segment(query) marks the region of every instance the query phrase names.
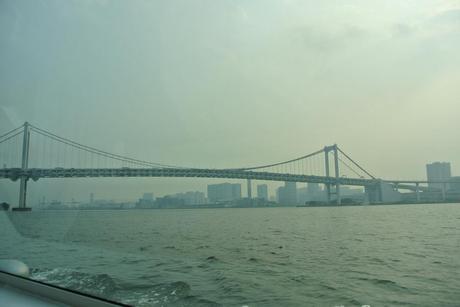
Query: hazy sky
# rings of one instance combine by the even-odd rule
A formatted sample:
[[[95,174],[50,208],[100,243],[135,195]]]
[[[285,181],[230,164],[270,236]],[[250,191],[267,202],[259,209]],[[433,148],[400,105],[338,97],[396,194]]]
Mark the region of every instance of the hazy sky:
[[[98,148],[151,161],[198,167],[235,167],[280,161],[314,151],[328,144],[336,143],[377,176],[385,178],[425,178],[425,163],[433,161],[451,161],[454,174],[460,175],[460,1],[419,0],[415,1],[359,1],[253,0],[219,1],[215,0],[151,1],[59,0],[35,1],[0,0],[0,126],[3,132],[27,120],[45,129]],[[207,181],[150,179],[104,182],[100,186],[101,194],[108,197],[135,196],[145,190],[152,190],[157,194],[204,187]],[[67,181],[51,184],[59,190],[75,182],[75,191],[85,191],[99,181]]]

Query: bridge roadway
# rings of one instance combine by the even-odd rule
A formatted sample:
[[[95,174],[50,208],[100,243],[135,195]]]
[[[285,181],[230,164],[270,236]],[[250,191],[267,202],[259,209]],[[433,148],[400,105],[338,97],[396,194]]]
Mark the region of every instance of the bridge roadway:
[[[337,179],[333,177],[305,175],[300,175],[284,173],[261,172],[251,171],[240,169],[208,169],[186,168],[86,168],[62,168],[46,169],[32,168],[24,170],[20,168],[5,168],[0,170],[0,178],[10,179],[15,181],[22,177],[33,179],[35,181],[41,178],[79,178],[102,177],[184,177],[207,178],[247,179],[277,181],[304,182],[330,184],[335,185],[337,182],[342,185],[361,186],[368,186],[376,184],[379,180],[370,179],[341,177]]]
[[[406,181],[401,182],[387,180],[341,177],[337,178],[333,177],[306,175],[300,175],[285,173],[259,172],[240,169],[209,169],[187,168],[128,168],[55,168],[51,169],[33,168],[23,170],[20,168],[8,168],[0,169],[0,178],[9,179],[15,181],[23,177],[36,181],[41,178],[87,178],[110,177],[182,177],[205,178],[247,179],[259,180],[316,183],[335,185],[337,183],[343,185],[369,187],[375,187],[381,182],[385,182],[396,186],[400,189],[405,189],[415,191],[417,188],[409,183],[418,183]],[[435,189],[424,186],[418,186],[419,191],[434,191]]]

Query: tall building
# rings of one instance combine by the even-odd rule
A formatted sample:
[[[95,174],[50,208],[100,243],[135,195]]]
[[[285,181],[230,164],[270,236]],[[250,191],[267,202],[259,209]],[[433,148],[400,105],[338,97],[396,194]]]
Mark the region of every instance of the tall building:
[[[285,183],[284,187],[279,187],[277,190],[277,197],[278,203],[282,204],[283,205],[293,205],[297,204],[297,190],[296,183],[294,182],[285,182]]]
[[[303,187],[297,188],[297,199],[298,203],[303,204],[307,201],[309,200],[308,190],[307,186],[305,186]]]
[[[207,186],[207,190],[208,198],[209,202],[213,203],[218,202],[223,202],[236,200],[241,198],[241,184],[222,183],[220,184],[212,184]]]
[[[451,166],[449,162],[433,162],[435,163],[428,164],[426,165],[427,179],[429,182],[432,181],[443,181],[448,182],[451,177]],[[430,187],[439,188],[445,190],[445,189],[449,189],[448,185],[447,185],[443,183],[428,183],[429,188]]]
[[[174,194],[176,195],[173,196],[179,199],[182,199],[186,205],[193,205],[202,204],[206,203],[205,199],[205,195],[203,192],[195,191],[191,191],[187,192]]]
[[[154,200],[154,196],[153,193],[144,193],[142,197],[142,200],[147,201],[152,201]]]
[[[300,204],[303,204],[308,201],[322,201],[326,200],[326,196],[319,183],[309,183],[304,187],[298,188],[297,191],[297,199]]]
[[[321,184],[315,183],[308,183],[307,188],[307,192],[309,201],[323,201],[327,199],[325,192],[320,185]]]
[[[460,176],[453,176],[449,181],[449,189],[446,194],[447,199],[453,201],[460,202]]]
[[[144,193],[141,198],[140,198],[136,204],[136,208],[151,208],[155,207],[154,202],[154,198],[153,193]]]
[[[267,184],[259,184],[261,185],[257,185],[257,197],[261,199],[268,200],[268,188]]]
[[[312,197],[317,196],[319,193],[320,195],[322,191],[320,187],[319,183],[308,183],[307,188],[307,192],[311,198]]]
[[[449,181],[450,189],[457,191],[460,191],[460,176],[453,176],[455,177],[451,177],[451,179]]]
[[[284,188],[285,190],[284,186],[283,186],[276,188],[276,202],[280,203],[281,205],[281,200],[284,199]]]

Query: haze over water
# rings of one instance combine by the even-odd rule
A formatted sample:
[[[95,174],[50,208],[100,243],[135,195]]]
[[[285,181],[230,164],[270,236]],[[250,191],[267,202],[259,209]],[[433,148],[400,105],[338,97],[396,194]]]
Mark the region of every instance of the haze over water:
[[[21,259],[33,269],[33,278],[141,306],[204,306],[208,305],[241,306],[362,306],[458,306],[460,302],[460,240],[460,204],[433,204],[429,205],[406,205],[346,207],[173,210],[82,211],[35,211],[25,214],[0,213],[0,229],[4,243],[0,253],[0,258]]]

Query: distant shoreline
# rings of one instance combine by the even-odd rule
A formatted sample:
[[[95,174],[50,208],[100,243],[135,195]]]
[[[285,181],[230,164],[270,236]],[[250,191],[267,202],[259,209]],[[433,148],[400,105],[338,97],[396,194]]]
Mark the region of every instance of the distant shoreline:
[[[364,207],[381,206],[414,205],[421,205],[454,204],[460,204],[460,202],[456,201],[449,201],[447,202],[430,202],[416,203],[412,202],[402,203],[384,203],[360,204],[356,203],[352,204],[343,204],[339,205],[333,204],[325,204],[303,205],[288,205],[266,206],[247,206],[239,205],[241,206],[206,205],[181,206],[177,207],[155,208],[105,208],[101,207],[95,208],[67,208],[59,209],[55,208],[51,209],[44,209],[32,208],[36,211],[134,211],[138,210],[142,211],[149,210],[160,210],[195,209],[246,209],[269,208],[309,208],[328,207],[332,208],[343,207]]]

